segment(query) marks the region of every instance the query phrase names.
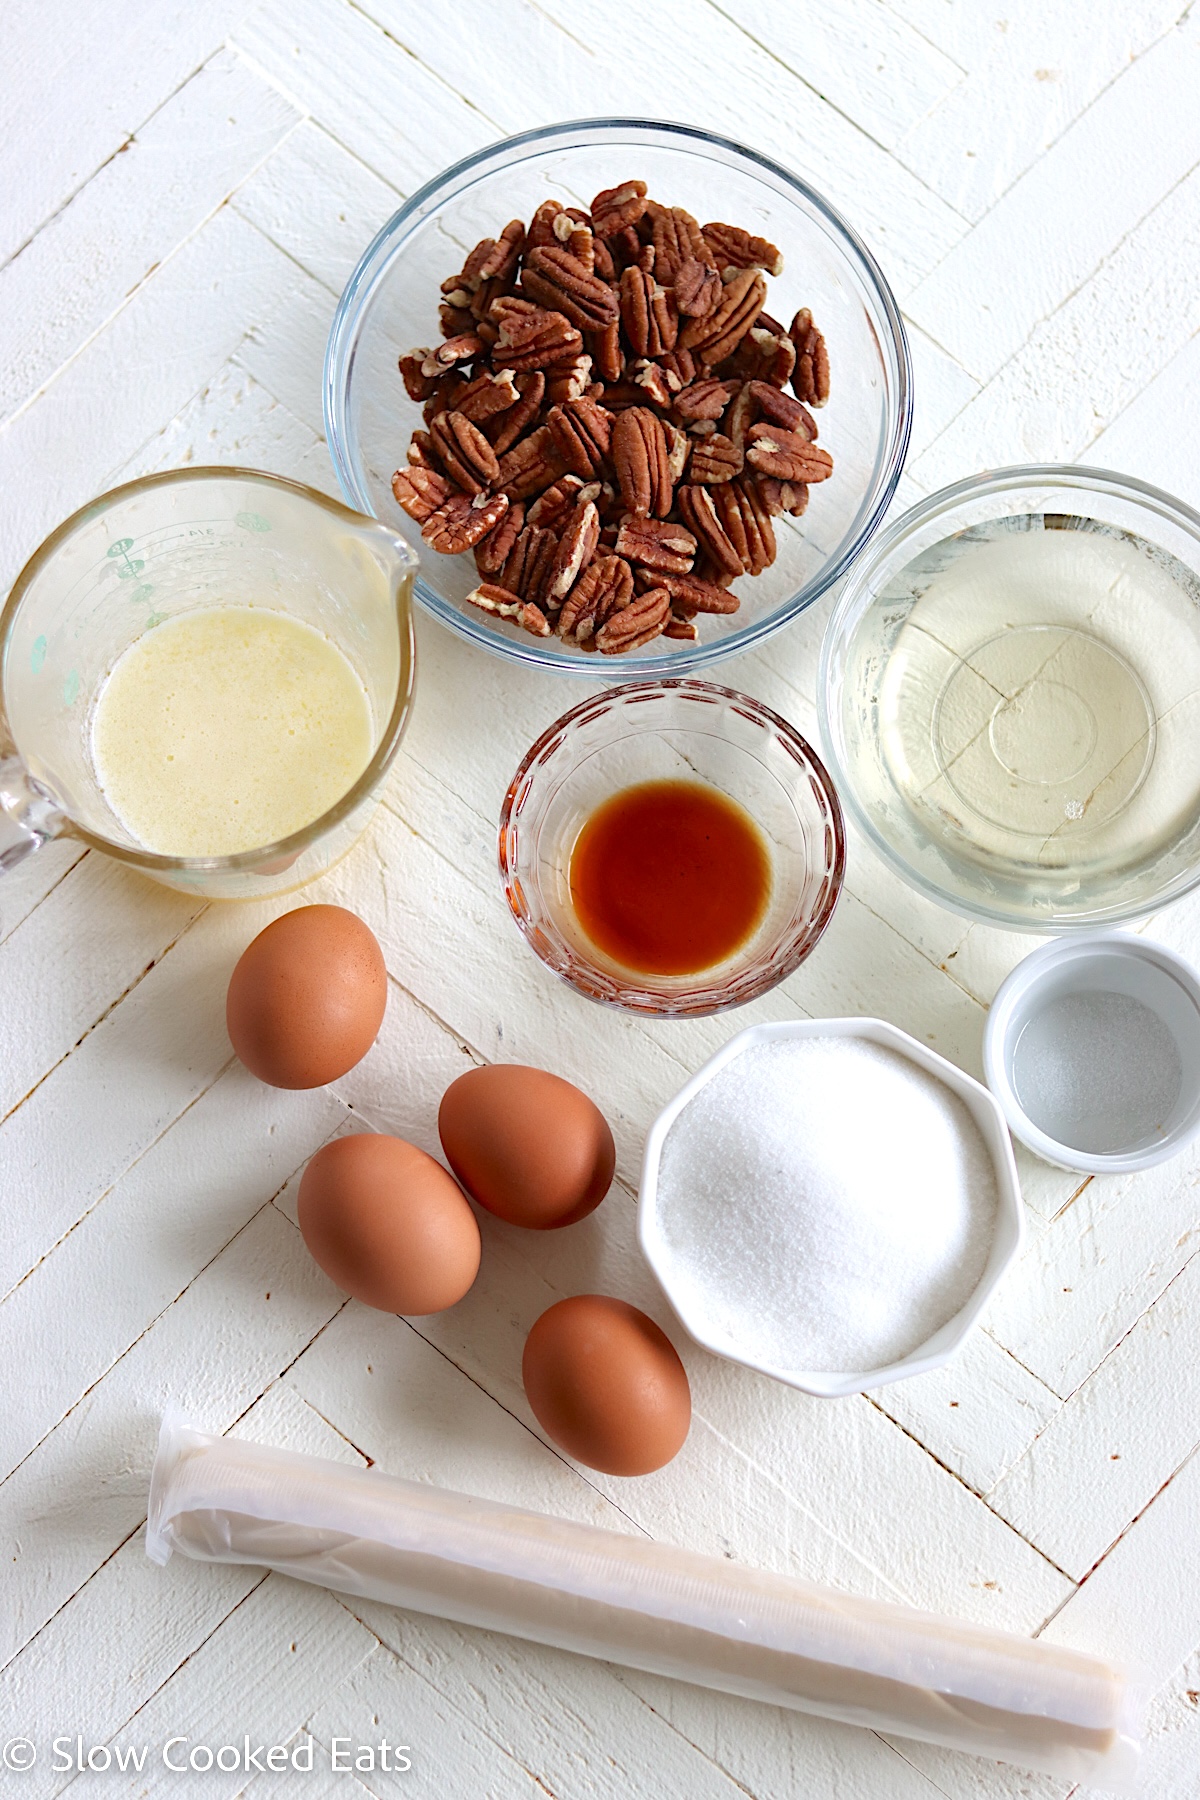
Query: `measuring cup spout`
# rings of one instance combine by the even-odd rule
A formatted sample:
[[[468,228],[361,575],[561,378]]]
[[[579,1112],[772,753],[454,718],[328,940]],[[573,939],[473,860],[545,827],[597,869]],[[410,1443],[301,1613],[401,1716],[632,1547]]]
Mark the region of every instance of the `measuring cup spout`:
[[[18,757],[0,758],[0,874],[8,871],[52,837],[59,835],[66,828],[66,817],[46,790],[35,781]]]

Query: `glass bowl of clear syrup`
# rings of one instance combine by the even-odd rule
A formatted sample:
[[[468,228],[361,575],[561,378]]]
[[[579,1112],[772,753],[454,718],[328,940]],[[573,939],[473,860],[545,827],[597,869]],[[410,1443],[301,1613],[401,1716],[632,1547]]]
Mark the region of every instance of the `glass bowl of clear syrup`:
[[[914,887],[968,917],[1014,929],[1051,932],[1113,925],[1148,913],[1200,884],[1200,514],[1133,478],[1094,469],[1046,465],[1007,469],[961,482],[918,504],[877,538],[844,587],[825,634],[819,689],[824,750],[844,805],[876,850]]]

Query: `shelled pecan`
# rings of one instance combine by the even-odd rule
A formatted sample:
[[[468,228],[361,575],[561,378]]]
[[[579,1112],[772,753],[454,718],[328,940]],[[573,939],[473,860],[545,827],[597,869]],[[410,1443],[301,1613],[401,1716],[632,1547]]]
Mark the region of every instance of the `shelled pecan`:
[[[688,210],[652,200],[643,181],[627,179],[599,192],[587,210],[552,199],[477,243],[431,299],[439,307],[442,341],[399,358],[405,391],[423,414],[392,484],[396,503],[418,523],[426,544],[449,555],[472,549],[479,579],[467,600],[488,617],[585,649],[615,656],[658,638],[694,641],[700,618],[733,613],[740,601],[731,584],[764,571],[776,554],[773,518],[803,515],[812,486],[833,469],[810,409],[829,399],[829,361],[823,337],[803,306],[787,328],[764,310],[768,276],[782,272],[778,247],[735,223],[700,224]]]

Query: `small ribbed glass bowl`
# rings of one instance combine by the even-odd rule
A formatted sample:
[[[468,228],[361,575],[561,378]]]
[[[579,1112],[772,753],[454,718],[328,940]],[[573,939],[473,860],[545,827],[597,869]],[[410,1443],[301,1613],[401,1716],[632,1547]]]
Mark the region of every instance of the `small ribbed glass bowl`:
[[[699,619],[700,642],[657,640],[643,652],[612,659],[616,679],[692,672],[765,639],[810,605],[845,573],[882,520],[901,472],[911,428],[912,390],[909,353],[895,298],[869,251],[826,201],[789,170],[728,140],[685,126],[605,118],[561,124],[521,134],[457,163],[410,198],[365,251],[336,309],[325,360],[324,407],[328,445],[340,484],[351,505],[399,530],[422,555],[414,597],[443,624],[487,650],[524,664],[595,677],[598,660],[553,637],[541,639],[468,605],[464,598],[479,579],[471,556],[431,556],[390,490],[393,472],[404,465],[411,433],[422,426],[421,409],[405,392],[396,361],[413,347],[437,342],[440,288],[477,242],[517,215],[527,221],[547,198],[586,208],[599,190],[634,177],[646,180],[652,198],[689,209],[702,223],[719,218],[775,242],[785,255],[784,272],[768,284],[767,311],[786,324],[801,305],[809,307],[829,346],[832,397],[820,416],[821,440],[835,459],[833,477],[815,488],[805,517],[775,520],[779,554],[771,569],[735,584],[742,606],[735,615]]]
[[[545,964],[584,996],[599,1002],[662,1017],[700,1016],[746,1003],[777,986],[809,956],[829,922],[842,886],[845,860],[844,826],[835,790],[818,757],[786,721],[751,697],[711,684],[682,678],[622,686],[580,704],[554,723],[530,749],[508,788],[500,819],[499,860],[504,893],[518,928]],[[576,917],[570,890],[570,858],[580,832],[597,807],[628,786],[658,780],[706,782],[743,808],[760,829],[771,857],[771,887],[764,917],[748,941],[724,962],[691,975],[656,976],[628,970],[605,956],[585,934]]]

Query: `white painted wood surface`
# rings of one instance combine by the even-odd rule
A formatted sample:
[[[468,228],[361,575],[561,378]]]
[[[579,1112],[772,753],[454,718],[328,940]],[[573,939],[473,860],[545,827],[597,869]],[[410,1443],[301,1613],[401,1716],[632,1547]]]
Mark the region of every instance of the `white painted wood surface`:
[[[43,1749],[31,1774],[0,1774],[0,1793],[50,1795],[72,1781],[49,1768],[54,1735],[101,1743],[313,1739],[320,1771],[332,1735],[411,1743],[409,1775],[254,1777],[249,1789],[323,1796],[679,1796],[681,1800],[1067,1800],[1064,1784],[361,1604],[248,1571],[148,1565],[141,1532],[156,1420],[169,1396],[205,1423],[1035,1633],[1137,1658],[1155,1688],[1144,1795],[1194,1800],[1200,1776],[1200,1151],[1140,1177],[1083,1182],[1022,1155],[1030,1246],[980,1331],[949,1369],[870,1397],[821,1404],[709,1358],[682,1342],[635,1251],[632,1195],[645,1125],[689,1069],[753,1017],[881,1012],[978,1074],[985,1004],[1030,941],[973,927],[908,892],[855,842],[845,898],[819,952],[781,990],[734,1018],[656,1027],[595,1010],[551,981],[510,928],[493,875],[493,830],[502,789],[528,741],[580,693],[475,654],[421,621],[418,706],[384,808],[366,841],[316,889],[366,917],[385,946],[392,988],[380,1043],[334,1091],[292,1096],[259,1087],[232,1059],[223,1024],[224,983],[238,951],[278,907],[200,908],[63,843],[47,849],[0,885],[0,1355],[0,1742],[25,1734]],[[364,244],[406,193],[448,161],[511,130],[579,113],[639,111],[715,125],[794,164],[858,224],[882,260],[908,315],[917,372],[916,432],[902,500],[985,465],[1029,458],[1087,459],[1149,477],[1200,503],[1195,427],[1200,381],[1200,20],[1181,0],[682,0],[668,12],[630,0],[262,0],[119,1],[13,0],[4,8],[0,233],[0,588],[61,516],[122,476],[192,461],[241,460],[334,489],[318,404],[322,347],[336,297]],[[619,1186],[585,1225],[534,1240],[486,1218],[481,1279],[452,1313],[408,1324],[346,1303],[307,1258],[294,1223],[296,1172],[331,1133],[373,1124],[435,1149],[436,1100],[458,1070],[494,1058],[541,1062],[595,1093],[619,1138]],[[587,1288],[617,1291],[656,1314],[680,1344],[694,1386],[696,1425],[679,1460],[654,1478],[624,1483],[574,1468],[543,1441],[519,1387],[522,1334],[551,1299]],[[811,732],[822,609],[724,673]],[[1200,905],[1187,902],[1151,925],[1180,948],[1200,953]],[[170,1779],[154,1759],[141,1778],[82,1777],[80,1792],[159,1793]],[[192,1777],[186,1791],[231,1795],[246,1778]]]

